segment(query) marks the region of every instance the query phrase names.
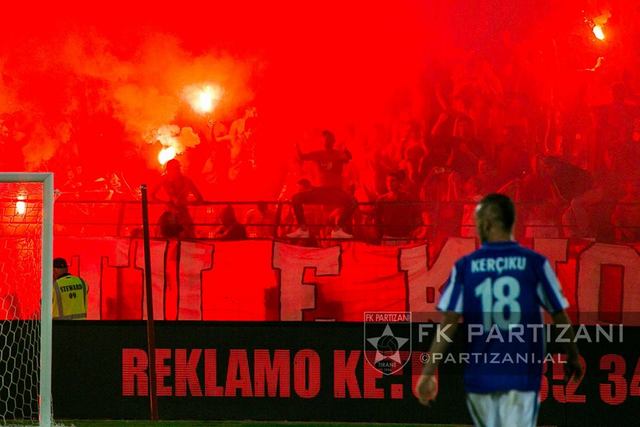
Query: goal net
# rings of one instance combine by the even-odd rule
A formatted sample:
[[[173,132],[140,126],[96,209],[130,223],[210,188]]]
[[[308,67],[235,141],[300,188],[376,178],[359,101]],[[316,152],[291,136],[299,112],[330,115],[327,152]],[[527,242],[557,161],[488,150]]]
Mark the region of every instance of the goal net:
[[[53,179],[52,174],[0,173],[0,423],[4,425],[51,425],[51,322],[52,252],[52,219]]]

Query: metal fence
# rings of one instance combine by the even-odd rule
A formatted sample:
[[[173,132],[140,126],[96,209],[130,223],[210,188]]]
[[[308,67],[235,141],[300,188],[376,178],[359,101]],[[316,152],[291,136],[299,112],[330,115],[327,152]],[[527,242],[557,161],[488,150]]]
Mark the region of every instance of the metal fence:
[[[528,203],[517,203],[518,219],[515,235],[526,238],[541,237],[555,238],[568,237],[594,238],[604,241],[640,241],[640,203],[605,202],[588,206],[589,229],[579,229],[569,206],[551,208],[542,204]],[[209,201],[187,206],[194,226],[195,239],[207,240],[216,238],[216,233],[222,224],[221,212],[230,205],[238,222],[247,229],[247,239],[285,238],[287,233],[297,227],[290,201],[257,201]],[[86,236],[135,237],[140,235],[142,226],[139,200],[124,200],[112,201],[79,199],[75,200],[58,199],[55,204],[55,233],[59,236]],[[411,234],[406,236],[394,236],[393,240],[403,241],[426,240],[438,237],[472,237],[475,232],[473,215],[477,201],[433,202],[416,202],[387,203],[399,209],[403,207],[419,212],[419,220]],[[376,202],[359,203],[350,230],[356,239],[375,243],[383,241],[375,215]],[[37,206],[39,200],[21,199],[0,199],[0,227],[30,225],[34,217],[29,214],[30,206]],[[319,240],[330,239],[328,231],[335,225],[336,208],[317,204],[305,205],[305,211],[312,238]],[[166,203],[154,202],[149,204],[149,213],[152,227],[152,237],[161,237],[158,220],[167,209]],[[267,207],[266,214],[260,213],[256,207],[261,204]],[[246,221],[251,217],[260,219],[256,222]]]

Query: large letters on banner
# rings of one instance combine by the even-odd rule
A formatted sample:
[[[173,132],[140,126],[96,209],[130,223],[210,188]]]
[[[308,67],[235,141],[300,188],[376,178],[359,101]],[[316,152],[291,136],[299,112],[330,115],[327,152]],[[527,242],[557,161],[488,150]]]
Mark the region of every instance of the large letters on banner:
[[[454,261],[475,248],[476,240],[467,238],[450,238],[437,255],[428,244],[407,247],[373,246],[357,242],[345,242],[329,248],[312,248],[267,241],[220,242],[214,243],[152,240],[153,298],[156,318],[170,320],[316,320],[362,321],[364,311],[412,311],[416,320],[437,320],[434,309]],[[602,244],[584,240],[536,239],[531,245],[546,256],[558,273],[575,319],[588,323],[599,321],[619,321],[631,325],[640,324],[637,314],[640,310],[640,256],[635,245]],[[144,311],[143,254],[141,240],[105,238],[61,238],[56,240],[56,255],[69,258],[72,273],[81,275],[89,285],[89,318],[142,320]]]
[[[166,283],[165,276],[168,246],[168,242],[162,241],[151,241],[150,248],[151,256],[152,294],[153,308],[153,317],[157,320],[165,320],[165,297]],[[143,270],[145,265],[144,258],[144,252],[142,242],[137,245],[136,262],[136,267]],[[143,319],[146,319],[146,289],[143,285],[142,290],[142,307]],[[175,250],[176,242],[172,242],[171,248]]]
[[[214,248],[209,245],[202,245],[190,242],[184,242],[181,244],[180,261],[184,259],[190,262],[178,262],[179,271],[178,280],[179,289],[178,300],[178,320],[201,320],[203,315],[202,310],[202,273],[209,270],[213,267],[213,260]]]
[[[579,285],[577,290],[578,298],[577,303],[581,317],[580,321],[586,323],[594,323],[601,320],[597,315],[603,311],[601,304],[604,299],[617,297],[619,301],[618,310],[622,315],[622,324],[638,325],[638,313],[640,313],[640,257],[633,247],[597,243],[582,253],[579,260],[580,270],[578,281]],[[623,266],[622,293],[617,295],[611,292],[603,292],[602,269],[607,265]]]
[[[338,275],[340,268],[340,245],[324,249],[306,248],[283,244],[274,243],[273,265],[280,273],[280,320],[303,320],[303,310],[315,309],[315,288],[313,284],[304,282],[305,269],[313,269],[316,276],[331,275]]]

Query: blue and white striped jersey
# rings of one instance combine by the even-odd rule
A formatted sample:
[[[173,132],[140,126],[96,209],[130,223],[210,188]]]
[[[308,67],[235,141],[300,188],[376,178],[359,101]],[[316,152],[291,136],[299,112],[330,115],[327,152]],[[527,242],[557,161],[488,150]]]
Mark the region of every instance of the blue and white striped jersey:
[[[568,307],[568,302],[562,293],[560,285],[548,261],[545,257],[514,242],[484,243],[478,250],[456,262],[447,285],[437,306],[440,311],[453,311],[463,315],[467,341],[464,360],[465,366],[465,387],[467,392],[482,393],[512,390],[539,391],[545,347],[543,308],[553,314]]]

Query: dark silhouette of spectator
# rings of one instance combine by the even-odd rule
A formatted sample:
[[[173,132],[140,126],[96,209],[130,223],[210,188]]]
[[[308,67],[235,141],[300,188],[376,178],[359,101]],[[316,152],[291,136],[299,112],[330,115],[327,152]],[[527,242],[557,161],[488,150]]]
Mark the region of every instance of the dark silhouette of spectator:
[[[188,204],[192,200],[198,203],[203,202],[203,197],[195,185],[192,180],[182,174],[180,161],[173,159],[166,163],[166,170],[159,184],[151,193],[151,200],[156,200],[166,202],[167,206],[167,210],[163,213],[160,219],[160,225],[162,236],[169,238],[195,238],[195,233],[192,219],[188,209]]]
[[[427,177],[424,182],[420,193],[422,201],[426,202],[424,209],[426,215],[434,226],[435,235],[434,239],[441,242],[456,234],[459,229],[463,213],[463,206],[457,202],[461,199],[462,191],[462,182],[458,174],[445,167],[435,167]]]
[[[348,239],[354,237],[343,229],[350,226],[351,219],[356,206],[356,202],[352,194],[342,189],[342,174],[344,165],[351,160],[351,155],[348,150],[338,150],[334,148],[335,138],[331,132],[326,130],[322,132],[325,149],[308,153],[298,152],[300,160],[314,162],[317,166],[317,185],[307,190],[299,192],[292,197],[292,204],[299,228],[293,232],[288,234],[288,238],[309,238],[309,231],[305,221],[304,210],[304,203],[311,203],[337,206],[343,208],[336,227],[331,234],[332,238]]]
[[[463,181],[465,181],[476,174],[477,172],[478,157],[471,151],[466,140],[457,138],[453,140],[453,145],[447,164],[448,168],[458,173]]]
[[[172,239],[179,239],[184,229],[184,225],[180,221],[176,214],[169,210],[165,210],[161,215],[158,220],[159,230],[160,228],[160,236],[165,238]]]
[[[593,186],[593,177],[589,172],[568,162],[556,157],[544,157],[542,160],[542,166],[556,188],[560,197],[568,202],[590,190]]]
[[[269,204],[265,202],[260,202],[253,208],[248,211],[245,216],[245,225],[248,238],[269,238],[274,237],[274,233],[276,217],[275,212],[269,208]]]
[[[477,193],[482,195],[497,192],[499,187],[498,175],[495,166],[491,164],[487,158],[482,157],[478,159],[477,168],[477,174],[470,179],[474,181]]]
[[[252,138],[255,129],[255,119],[257,116],[257,111],[255,107],[247,107],[243,116],[233,121],[229,131],[231,167],[229,173],[231,180],[235,179],[239,170],[241,163],[245,161],[249,163],[251,167],[255,167],[255,146]]]
[[[411,202],[416,200],[410,194],[402,189],[401,182],[401,177],[398,172],[395,173],[389,173],[386,180],[388,192],[378,198],[376,202],[376,222],[383,244],[389,244],[406,243],[409,238],[420,222],[420,210],[417,204]]]
[[[608,151],[604,156],[610,156],[611,164],[611,168],[617,176],[623,177],[625,180],[634,181],[640,178],[640,169],[638,166],[638,161],[640,158],[640,119],[635,121],[633,132],[626,141],[613,149]]]
[[[86,191],[86,179],[84,174],[83,167],[78,163],[66,170],[66,179],[60,188],[61,194],[60,200],[80,199],[84,191]],[[76,164],[77,160],[75,160]]]
[[[639,115],[638,107],[628,103],[629,91],[626,85],[621,82],[617,82],[611,87],[612,99],[611,103],[596,110],[597,127],[596,132],[598,156],[598,160],[603,160],[605,154],[613,150],[617,150],[624,144],[631,140],[634,127],[634,121]],[[602,163],[598,166],[603,167]]]
[[[388,181],[389,175],[393,175],[399,180],[400,190],[408,196],[412,200],[418,200],[418,197],[420,189],[417,183],[411,179],[406,169],[399,169],[394,171],[389,171],[385,180],[385,189],[389,192],[388,185]]]
[[[640,205],[638,202],[640,199],[640,180],[634,179],[625,182],[625,193],[615,206],[611,218],[611,222],[614,228],[615,240],[625,242],[640,242]]]
[[[564,215],[564,222],[570,224],[572,228],[567,236],[604,238],[609,241],[613,236],[613,232],[610,221],[614,202],[618,200],[624,194],[623,177],[613,169],[612,154],[608,153],[603,160],[603,168],[596,172],[593,176],[585,171],[572,165],[568,168],[568,163],[555,159],[551,160],[556,169],[554,181],[563,197],[571,203]],[[559,173],[557,167],[561,168]]]
[[[640,180],[634,179],[625,182],[625,193],[615,206],[611,215],[611,224],[614,226],[615,240],[623,242],[640,242],[640,205],[637,200],[640,200]]]
[[[221,225],[216,232],[213,239],[230,241],[233,240],[243,240],[247,239],[247,234],[244,225],[240,224],[237,220],[235,212],[231,205],[227,205],[222,211],[220,215],[220,219]]]
[[[417,196],[417,191],[424,177],[421,174],[421,166],[426,153],[425,145],[420,142],[415,142],[407,146],[404,152],[403,161],[401,162],[401,166],[406,172],[407,178],[412,182],[413,186],[416,190],[414,195]]]
[[[522,225],[516,224],[519,232],[524,232],[524,236],[528,238],[537,237],[559,237],[559,228],[558,213],[561,209],[562,200],[548,170],[545,168],[543,156],[532,156],[530,160],[530,168],[519,177],[509,182],[498,191],[509,196],[520,206],[523,213]]]

